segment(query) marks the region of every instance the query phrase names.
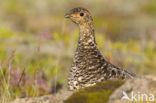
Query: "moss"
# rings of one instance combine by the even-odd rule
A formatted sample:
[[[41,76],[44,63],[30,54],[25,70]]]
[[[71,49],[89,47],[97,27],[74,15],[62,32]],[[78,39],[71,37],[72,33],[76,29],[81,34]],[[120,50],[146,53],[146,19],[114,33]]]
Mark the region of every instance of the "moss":
[[[115,81],[112,80],[104,82],[98,84],[94,86],[83,89],[80,90],[76,92],[66,100],[63,102],[68,103],[106,103],[108,101],[109,97],[114,90],[119,87],[125,82],[121,81]]]

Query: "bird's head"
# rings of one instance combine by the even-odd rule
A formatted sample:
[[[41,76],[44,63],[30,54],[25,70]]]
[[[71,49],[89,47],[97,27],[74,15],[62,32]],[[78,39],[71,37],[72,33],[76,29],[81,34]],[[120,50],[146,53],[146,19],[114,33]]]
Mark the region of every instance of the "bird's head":
[[[83,8],[79,8],[81,7],[72,9],[67,13],[65,15],[66,18],[70,18],[73,22],[79,25],[89,24],[89,23],[93,21],[92,17],[90,13],[87,9]]]

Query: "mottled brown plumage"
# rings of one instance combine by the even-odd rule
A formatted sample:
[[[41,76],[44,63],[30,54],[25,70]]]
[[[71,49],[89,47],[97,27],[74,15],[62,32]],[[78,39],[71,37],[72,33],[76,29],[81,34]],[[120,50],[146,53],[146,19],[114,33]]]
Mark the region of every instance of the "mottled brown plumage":
[[[100,82],[111,79],[123,80],[131,78],[133,78],[135,75],[132,73],[115,66],[108,62],[102,55],[98,49],[97,46],[95,39],[94,26],[92,17],[90,13],[87,9],[83,8],[75,8],[71,10],[64,16],[67,18],[69,18],[75,23],[79,26],[79,30],[80,30],[79,34],[79,38],[77,47],[73,62],[72,66],[69,73],[68,82],[69,89],[72,90],[78,89],[94,85],[99,82]]]

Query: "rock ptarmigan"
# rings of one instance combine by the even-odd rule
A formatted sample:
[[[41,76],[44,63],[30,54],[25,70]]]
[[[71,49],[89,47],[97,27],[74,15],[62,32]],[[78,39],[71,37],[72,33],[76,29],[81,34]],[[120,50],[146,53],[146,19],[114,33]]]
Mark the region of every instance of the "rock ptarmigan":
[[[74,90],[79,89],[90,86],[94,85],[100,82],[112,79],[119,80],[123,80],[135,77],[135,74],[133,73],[116,66],[115,66],[106,60],[100,52],[98,48],[95,40],[95,36],[93,19],[90,13],[87,9],[83,8],[75,8],[66,13],[65,16],[66,18],[70,18],[73,22],[77,24],[79,28],[79,38],[77,47],[72,65],[72,66],[69,73],[68,80],[68,85],[70,90]]]

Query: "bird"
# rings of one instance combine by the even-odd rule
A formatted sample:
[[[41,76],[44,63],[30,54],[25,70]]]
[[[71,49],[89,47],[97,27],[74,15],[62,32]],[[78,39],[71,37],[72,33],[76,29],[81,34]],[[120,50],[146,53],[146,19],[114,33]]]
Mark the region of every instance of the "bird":
[[[86,9],[81,7],[77,7],[72,9],[65,14],[65,18],[68,18],[76,24],[79,28],[79,37],[78,42],[73,61],[71,68],[69,72],[67,84],[68,84],[68,89],[71,90],[77,90],[91,86],[92,86],[98,83],[109,80],[125,80],[134,78],[136,75],[133,73],[121,68],[114,65],[107,61],[99,50],[95,39],[95,33],[93,19],[91,13]]]

